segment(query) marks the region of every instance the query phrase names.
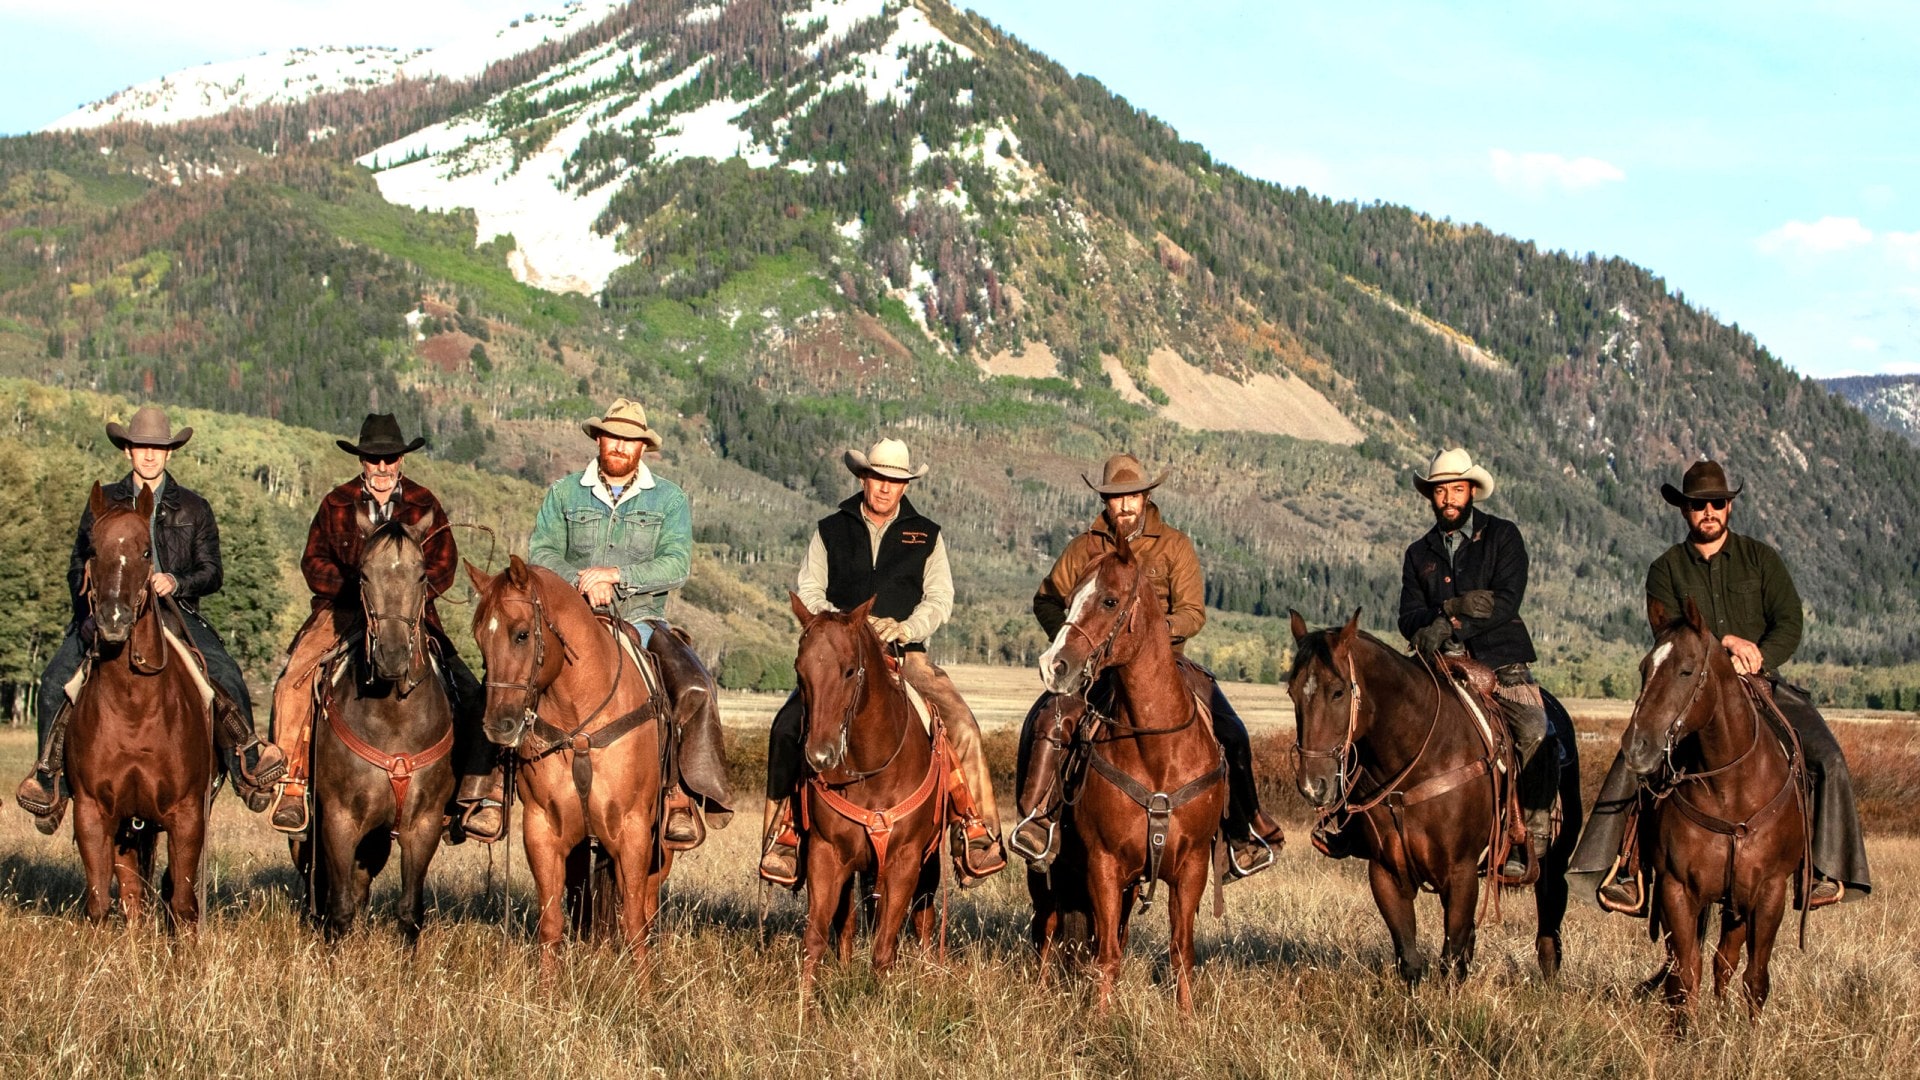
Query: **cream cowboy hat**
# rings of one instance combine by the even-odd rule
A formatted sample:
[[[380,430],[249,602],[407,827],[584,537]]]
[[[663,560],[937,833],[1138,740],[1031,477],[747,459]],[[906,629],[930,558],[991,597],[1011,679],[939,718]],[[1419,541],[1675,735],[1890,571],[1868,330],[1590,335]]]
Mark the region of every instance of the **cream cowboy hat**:
[[[1427,495],[1439,484],[1457,481],[1467,481],[1473,484],[1475,498],[1489,497],[1495,490],[1495,481],[1486,469],[1474,463],[1467,450],[1456,447],[1442,451],[1433,458],[1424,475],[1416,473],[1413,478],[1413,484],[1422,495]]]
[[[903,441],[895,439],[881,439],[873,444],[865,455],[851,448],[844,453],[846,467],[856,476],[872,475],[899,481],[910,481],[925,476],[931,467],[923,461],[917,468],[911,467],[909,450]]]
[[[168,417],[162,409],[150,405],[139,408],[126,426],[112,421],[106,424],[107,434],[116,448],[147,447],[174,450],[188,442],[193,433],[192,427],[183,427],[176,432],[172,430]]]
[[[1134,456],[1123,452],[1109,457],[1103,465],[1102,478],[1099,484],[1083,473],[1083,482],[1103,497],[1131,494],[1148,491],[1158,486],[1169,475],[1166,469],[1157,476],[1149,478],[1145,466]]]
[[[643,407],[637,402],[623,397],[615,400],[603,416],[591,418],[581,424],[582,431],[590,437],[597,437],[603,434],[617,438],[638,439],[658,450],[662,444],[660,437],[648,424]]]

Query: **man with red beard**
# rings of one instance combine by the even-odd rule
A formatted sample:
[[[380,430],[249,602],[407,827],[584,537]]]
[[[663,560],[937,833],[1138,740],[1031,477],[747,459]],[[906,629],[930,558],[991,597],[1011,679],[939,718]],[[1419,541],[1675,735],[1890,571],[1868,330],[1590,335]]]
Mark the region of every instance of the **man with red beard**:
[[[594,608],[632,625],[658,666],[664,687],[673,703],[674,776],[670,778],[663,841],[673,851],[694,848],[705,838],[704,822],[696,810],[694,795],[700,799],[717,828],[730,820],[731,793],[726,780],[715,688],[683,632],[669,625],[665,617],[668,595],[688,581],[692,547],[690,503],[682,488],[653,472],[643,460],[647,451],[660,449],[661,437],[649,426],[641,403],[620,397],[600,416],[582,423],[582,431],[596,442],[596,458],[588,467],[553,482],[544,498],[529,541],[529,562],[552,571],[573,585]]]

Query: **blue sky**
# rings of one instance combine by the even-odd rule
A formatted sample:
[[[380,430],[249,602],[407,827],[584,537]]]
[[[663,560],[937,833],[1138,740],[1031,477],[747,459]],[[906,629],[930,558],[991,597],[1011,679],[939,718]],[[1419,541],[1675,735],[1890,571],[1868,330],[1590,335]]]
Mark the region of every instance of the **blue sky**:
[[[1806,374],[1920,372],[1920,84],[1920,5],[1887,1],[1805,4],[1676,0],[1665,3],[1292,3],[1285,0],[974,0],[968,5],[1072,71],[1089,74],[1245,172],[1336,197],[1394,202],[1567,250],[1623,256],[1650,268],[1693,301],[1743,328]],[[182,67],[296,44],[430,45],[554,5],[552,0],[194,0],[167,5],[111,0],[0,0],[0,132],[28,131],[90,100]]]

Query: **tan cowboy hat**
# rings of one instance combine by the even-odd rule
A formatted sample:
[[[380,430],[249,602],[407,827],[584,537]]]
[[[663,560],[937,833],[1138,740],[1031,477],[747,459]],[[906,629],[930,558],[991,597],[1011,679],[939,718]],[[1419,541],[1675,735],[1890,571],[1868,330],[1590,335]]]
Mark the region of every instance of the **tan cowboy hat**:
[[[1701,460],[1690,466],[1683,476],[1681,488],[1676,490],[1671,484],[1662,484],[1661,493],[1664,499],[1673,506],[1684,507],[1689,499],[1731,499],[1737,496],[1743,488],[1737,487],[1730,488],[1728,479],[1722,466],[1711,460]]]
[[[603,416],[591,418],[581,424],[582,431],[590,437],[597,437],[602,434],[618,438],[637,439],[657,449],[661,447],[662,441],[657,433],[648,424],[643,407],[636,401],[622,397],[616,399]]]
[[[1123,495],[1149,491],[1162,483],[1168,474],[1167,469],[1149,479],[1145,468],[1139,460],[1130,454],[1120,453],[1109,457],[1103,465],[1102,480],[1098,483],[1083,473],[1083,482],[1103,497]]]
[[[911,465],[909,450],[904,442],[897,439],[883,438],[872,445],[866,454],[850,449],[845,452],[844,460],[847,467],[856,477],[870,474],[892,480],[909,481],[925,476],[931,469],[924,461],[916,468]]]
[[[1457,481],[1467,481],[1473,484],[1475,498],[1486,498],[1495,491],[1495,481],[1486,469],[1474,463],[1469,452],[1462,448],[1455,447],[1441,451],[1433,458],[1424,475],[1416,473],[1413,478],[1413,484],[1422,495],[1427,495],[1439,484]]]
[[[137,446],[174,450],[188,442],[193,433],[192,427],[183,427],[176,432],[172,430],[167,415],[159,407],[148,405],[137,410],[127,425],[111,422],[106,423],[106,432],[116,448],[125,449]]]
[[[410,442],[405,439],[396,417],[392,414],[375,414],[367,414],[362,424],[358,444],[337,438],[336,443],[342,450],[362,458],[402,456],[418,449],[427,442],[424,436],[417,437]]]

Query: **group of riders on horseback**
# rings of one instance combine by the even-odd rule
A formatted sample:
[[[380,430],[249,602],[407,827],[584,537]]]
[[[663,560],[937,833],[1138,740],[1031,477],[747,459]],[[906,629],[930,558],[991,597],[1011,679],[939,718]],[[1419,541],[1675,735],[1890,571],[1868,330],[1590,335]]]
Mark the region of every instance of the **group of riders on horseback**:
[[[448,640],[433,600],[453,585],[459,560],[449,521],[437,498],[401,467],[424,438],[405,439],[393,415],[368,415],[357,442],[339,442],[360,470],[321,499],[300,564],[313,601],[274,690],[271,742],[258,738],[242,674],[197,606],[223,583],[218,529],[208,504],[168,472],[169,457],[193,436],[150,405],[106,432],[132,468],[103,492],[111,504],[151,503],[151,594],[176,614],[212,688],[212,734],[221,768],[249,807],[295,838],[313,828],[314,724],[338,681],[338,663],[375,617],[361,591],[363,544],[379,528],[395,523],[418,538],[426,592],[416,613],[393,616],[422,636],[451,707],[454,790],[443,816],[447,839],[492,843],[505,835],[509,799],[501,750],[480,730],[488,695]],[[893,669],[952,753],[951,854],[960,882],[970,885],[1004,868],[1008,849],[1044,875],[1059,855],[1062,818],[1075,803],[1071,739],[1082,715],[1111,716],[1114,679],[1091,678],[1074,693],[1042,695],[1021,729],[1018,823],[1005,840],[976,720],[947,674],[929,659],[927,641],[951,616],[955,586],[943,532],[905,494],[930,469],[893,438],[844,455],[859,489],[816,525],[796,580],[795,609],[811,616],[864,609]],[[1495,480],[1462,449],[1447,449],[1412,480],[1434,524],[1405,550],[1397,628],[1434,669],[1464,656],[1491,670],[1485,710],[1504,720],[1509,773],[1525,835],[1490,872],[1507,881],[1528,880],[1553,837],[1561,763],[1544,696],[1529,667],[1537,658],[1522,616],[1530,564],[1519,527],[1484,510]],[[1651,565],[1646,598],[1665,613],[1693,607],[1744,677],[1764,683],[1804,754],[1811,815],[1811,906],[1866,895],[1871,885],[1847,768],[1834,737],[1805,694],[1778,675],[1801,638],[1801,603],[1778,552],[1728,528],[1739,491],[1714,461],[1699,461],[1661,495],[1681,513],[1688,534]],[[1165,624],[1180,681],[1206,716],[1219,750],[1227,790],[1219,823],[1228,879],[1269,867],[1283,835],[1259,805],[1248,732],[1212,675],[1182,652],[1206,622],[1202,569],[1192,540],[1165,520],[1151,493],[1166,479],[1122,452],[1086,481],[1102,505],[1036,589],[1031,610],[1050,641],[1076,633],[1089,568],[1112,557],[1139,564],[1138,602]],[[527,563],[556,573],[611,624],[629,623],[642,651],[664,632],[667,597],[688,580],[693,536],[687,495],[643,460],[662,443],[638,403],[623,398],[581,428],[596,444],[594,461],[550,486],[534,524]],[[703,670],[655,658],[650,671],[674,709],[659,841],[671,851],[698,845],[709,814],[722,823],[731,805],[710,681]],[[74,616],[41,681],[39,756],[16,799],[51,834],[67,808],[64,752],[68,719],[85,683],[98,629],[89,601],[95,509],[82,513],[68,571]],[[1608,909],[1645,913],[1650,897],[1627,834],[1643,786],[1621,758],[1615,760],[1568,871]],[[796,689],[771,723],[760,876],[786,886],[801,882],[805,825],[794,796],[815,769],[801,747],[809,701]],[[1341,814],[1323,814],[1312,842],[1334,858],[1365,847]]]

